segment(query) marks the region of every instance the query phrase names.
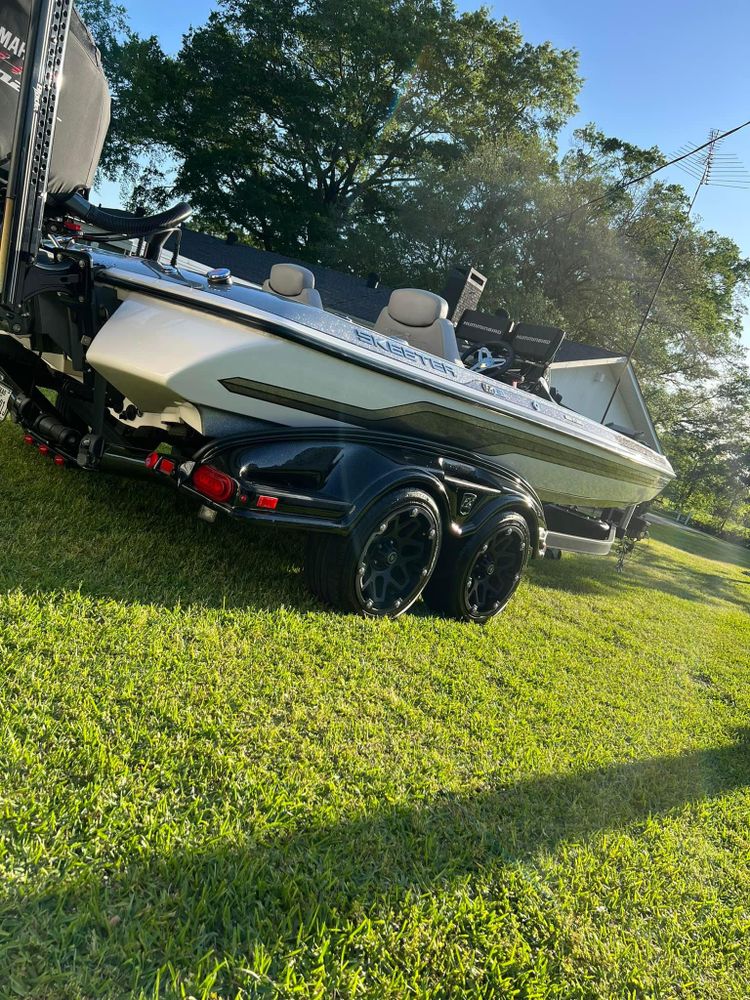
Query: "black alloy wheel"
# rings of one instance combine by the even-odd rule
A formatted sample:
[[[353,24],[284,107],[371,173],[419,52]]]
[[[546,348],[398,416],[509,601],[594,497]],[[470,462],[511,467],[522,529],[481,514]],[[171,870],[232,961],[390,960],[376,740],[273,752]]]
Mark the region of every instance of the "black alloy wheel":
[[[387,496],[370,509],[349,537],[310,535],[306,565],[307,584],[316,596],[333,607],[357,612],[369,617],[396,617],[409,609],[420,596],[436,565],[442,538],[440,513],[432,497],[419,489],[403,489]]]
[[[451,550],[446,548],[425,592],[425,602],[435,611],[467,621],[484,624],[503,610],[517,588],[531,551],[531,541],[528,525],[524,517],[516,512],[506,512]]]

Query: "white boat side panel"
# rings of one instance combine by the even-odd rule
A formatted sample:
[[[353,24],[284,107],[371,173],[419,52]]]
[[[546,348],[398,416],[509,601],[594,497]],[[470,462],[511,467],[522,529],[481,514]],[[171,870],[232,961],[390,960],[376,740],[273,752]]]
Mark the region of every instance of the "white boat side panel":
[[[101,274],[101,280],[126,283],[119,290],[121,297],[140,294],[153,302],[149,293],[168,296],[169,306],[182,302],[189,308],[199,310],[221,309],[238,318],[238,324],[274,323],[313,348],[345,353],[347,360],[390,369],[398,377],[417,377],[421,384],[460,399],[467,399],[482,408],[509,414],[533,427],[541,425],[566,434],[577,442],[583,441],[616,454],[628,462],[650,466],[672,478],[673,474],[668,462],[652,450],[572,411],[495,381],[357,325],[323,310],[298,304],[250,287],[208,287],[203,276],[160,268],[156,264],[114,259],[116,263]]]
[[[450,441],[463,436],[463,446],[523,475],[544,499],[570,503],[625,505],[649,498],[666,484],[663,471],[634,462],[632,458],[553,428],[548,420],[533,422],[495,404],[491,409],[483,398],[447,396],[429,383],[417,384],[308,346],[176,303],[133,292],[122,292],[124,302],[98,333],[87,355],[88,362],[141,409],[155,411],[184,402],[292,426],[326,426],[332,423],[366,423],[392,430],[392,421],[412,421],[413,433]],[[226,381],[242,382],[239,391],[228,391]],[[633,466],[640,470],[633,479]],[[565,461],[554,461],[559,453]]]

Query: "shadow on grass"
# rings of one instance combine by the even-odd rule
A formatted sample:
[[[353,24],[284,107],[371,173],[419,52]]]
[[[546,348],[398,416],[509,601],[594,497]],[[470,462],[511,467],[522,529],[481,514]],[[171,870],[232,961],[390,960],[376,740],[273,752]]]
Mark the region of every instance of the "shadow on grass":
[[[544,561],[530,568],[534,583],[542,587],[565,591],[572,594],[611,596],[619,593],[625,596],[628,591],[645,587],[687,600],[701,602],[712,599],[742,604],[743,600],[736,588],[739,581],[719,571],[713,572],[696,569],[694,565],[687,569],[658,554],[647,541],[639,543],[633,555],[629,557],[622,572],[617,572],[614,554],[604,558],[566,555],[558,562]]]
[[[72,471],[53,473],[41,457],[31,454],[28,463],[31,473],[24,467],[13,483],[16,500],[0,521],[0,589],[21,589],[25,591],[78,591],[87,596],[168,607],[198,605],[223,608],[274,609],[283,604],[309,608],[318,607],[306,591],[299,572],[304,542],[303,533],[255,525],[241,525],[220,516],[212,526],[197,519],[198,504],[154,482],[106,475],[89,475]],[[32,481],[33,464],[41,465],[38,481]]]
[[[732,744],[566,775],[535,777],[461,793],[449,793],[421,803],[386,807],[330,823],[302,822],[273,836],[255,839],[250,829],[244,842],[219,843],[204,849],[182,850],[90,874],[82,881],[52,885],[33,894],[7,894],[0,912],[7,939],[20,954],[44,938],[56,942],[61,954],[76,955],[75,944],[104,933],[119,956],[120,974],[138,965],[146,980],[168,961],[178,968],[190,968],[209,950],[219,956],[264,944],[271,953],[293,952],[301,926],[343,927],[348,919],[360,923],[363,912],[377,914],[410,894],[429,893],[476,876],[495,876],[517,861],[530,860],[541,850],[553,850],[563,842],[581,842],[601,831],[621,831],[682,808],[750,785],[750,729],[741,729]],[[74,975],[86,968],[79,953]],[[63,963],[73,973],[72,956]],[[495,882],[498,894],[505,882]]]

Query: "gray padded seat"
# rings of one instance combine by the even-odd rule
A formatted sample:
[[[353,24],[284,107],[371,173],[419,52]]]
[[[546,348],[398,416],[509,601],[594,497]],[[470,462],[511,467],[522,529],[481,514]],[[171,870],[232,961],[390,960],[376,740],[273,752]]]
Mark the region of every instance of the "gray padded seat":
[[[313,273],[307,269],[299,265],[288,263],[281,263],[272,266],[269,278],[263,282],[263,290],[271,292],[281,297],[308,305],[313,307],[322,308],[321,298],[315,287],[315,279]]]
[[[405,340],[410,346],[460,365],[460,355],[453,325],[447,318],[449,305],[442,297],[424,290],[407,288],[395,290],[391,295],[387,306],[382,309],[374,328],[377,332]]]

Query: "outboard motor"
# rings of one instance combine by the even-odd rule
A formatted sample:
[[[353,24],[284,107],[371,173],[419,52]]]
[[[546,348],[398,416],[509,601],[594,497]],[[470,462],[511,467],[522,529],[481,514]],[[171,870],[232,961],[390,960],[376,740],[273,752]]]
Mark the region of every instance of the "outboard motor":
[[[12,317],[11,322],[17,325],[24,302],[47,285],[48,274],[32,273],[45,236],[56,230],[47,228],[49,221],[68,215],[105,232],[148,238],[147,256],[154,260],[168,235],[190,216],[190,206],[183,202],[156,216],[142,217],[108,213],[90,204],[86,196],[93,181],[110,120],[110,97],[99,51],[69,0],[6,0],[0,8],[0,191],[5,199],[0,244],[0,304]]]
[[[64,56],[62,78],[57,111],[57,118],[47,184],[47,196],[56,201],[65,199],[73,193],[91,189],[110,121],[110,97],[99,51],[86,27],[73,8]],[[4,0],[0,9],[0,185],[5,188],[11,156],[21,85],[28,55],[26,48],[32,0]]]

